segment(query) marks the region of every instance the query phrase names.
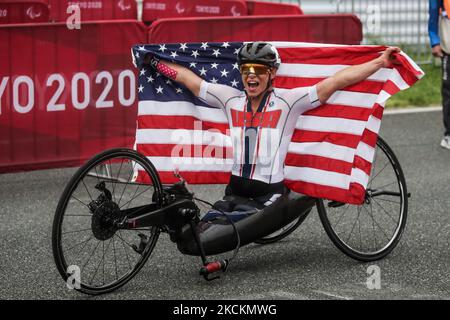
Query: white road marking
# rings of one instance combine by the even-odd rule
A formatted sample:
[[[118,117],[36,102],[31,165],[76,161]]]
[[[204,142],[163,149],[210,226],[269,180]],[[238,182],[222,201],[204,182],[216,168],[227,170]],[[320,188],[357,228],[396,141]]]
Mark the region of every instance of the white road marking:
[[[309,300],[311,299],[305,296],[290,292],[280,291],[271,291],[273,292],[269,292],[269,294],[276,298],[280,298],[292,300]]]
[[[416,107],[418,108],[413,107],[409,108],[393,109],[387,109],[384,111],[384,115],[390,115],[403,114],[418,113],[433,112],[442,111],[442,106],[434,106],[432,107]]]
[[[306,296],[295,293],[282,291],[269,291],[269,292],[257,294],[253,294],[241,296],[239,296],[229,297],[224,300],[269,300],[278,299],[299,300],[308,300],[312,299]]]
[[[342,296],[335,294],[323,291],[318,290],[314,290],[314,292],[320,294],[325,295],[331,297],[332,297],[343,300],[353,300],[353,298],[344,296]]]

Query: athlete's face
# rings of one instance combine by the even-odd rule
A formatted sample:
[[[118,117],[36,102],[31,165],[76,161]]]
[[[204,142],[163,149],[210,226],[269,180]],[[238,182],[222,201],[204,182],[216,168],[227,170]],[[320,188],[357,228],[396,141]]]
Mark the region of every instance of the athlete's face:
[[[268,87],[269,81],[274,78],[276,73],[276,69],[268,67],[264,65],[254,64],[243,64],[240,69],[245,90],[250,98],[256,97],[260,95],[265,92]]]

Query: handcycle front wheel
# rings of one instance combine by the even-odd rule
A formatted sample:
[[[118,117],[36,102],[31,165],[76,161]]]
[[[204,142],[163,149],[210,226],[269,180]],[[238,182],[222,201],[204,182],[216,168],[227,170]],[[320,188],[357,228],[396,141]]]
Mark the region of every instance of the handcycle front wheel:
[[[353,205],[320,199],[316,203],[320,219],[327,234],[336,247],[351,258],[365,262],[375,261],[383,258],[391,252],[397,245],[402,235],[406,225],[408,204],[408,194],[404,175],[399,162],[393,151],[383,139],[378,137],[370,176],[365,196],[365,202],[361,205]]]
[[[122,211],[153,203],[157,207],[161,207],[162,187],[158,174],[150,161],[135,151],[128,149],[111,149],[99,154],[78,169],[67,185],[59,201],[54,217],[52,233],[52,246],[54,259],[59,272],[68,286],[84,293],[93,295],[106,293],[118,289],[134,277],[144,265],[152,253],[161,231],[155,227],[136,229],[119,229],[117,222],[124,218]]]

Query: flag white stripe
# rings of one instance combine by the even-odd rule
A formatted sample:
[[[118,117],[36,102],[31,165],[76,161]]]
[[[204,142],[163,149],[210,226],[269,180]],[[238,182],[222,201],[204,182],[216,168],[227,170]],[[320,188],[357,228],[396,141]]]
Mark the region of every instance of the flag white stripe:
[[[282,63],[277,73],[277,76],[297,77],[308,78],[327,78],[352,65],[331,65],[309,64]],[[409,88],[409,86],[398,71],[397,69],[381,68],[366,79],[372,81],[385,82],[389,80],[393,82],[396,86],[402,90]]]
[[[325,157],[333,159],[345,161],[353,164],[355,149],[342,146],[336,145],[326,142],[322,142],[310,143],[312,142],[304,143],[300,143],[290,142],[288,149],[288,153],[298,154],[305,155],[312,155]]]
[[[177,169],[181,171],[194,172],[231,172],[233,161],[233,159],[210,158],[178,157],[150,157],[152,156],[146,158],[151,161],[159,171],[173,171]]]
[[[383,106],[383,108],[386,102],[391,96],[390,94],[383,90],[381,90],[376,100],[376,103]]]
[[[349,189],[350,176],[344,174],[323,170],[312,168],[301,167],[285,166],[285,176],[287,180],[301,181],[328,186],[335,187],[347,190]]]
[[[332,104],[348,106],[361,107],[371,109],[376,101],[378,97],[376,94],[365,93],[345,91],[340,90],[333,93],[329,99],[328,99],[327,103]]]
[[[189,102],[182,101],[178,101],[162,102],[151,100],[144,101],[140,101],[138,105],[138,116],[147,115],[174,116],[191,116],[196,117],[203,121],[208,121],[218,123],[228,123],[226,116],[222,109],[211,108],[200,106],[195,105]]]
[[[327,103],[347,106],[367,108],[369,109],[372,108],[374,103],[376,102],[377,96],[376,94],[356,92],[340,90],[334,93],[328,100]],[[276,88],[276,90],[282,94],[290,89]]]
[[[231,147],[232,145],[230,137],[218,132],[212,132],[208,130],[197,130],[175,129],[138,129],[136,132],[136,144],[166,144],[183,145],[187,144],[200,145],[223,146]]]
[[[327,132],[340,133],[352,134],[357,135],[362,135],[364,129],[366,125],[366,122],[358,120],[354,120],[341,118],[322,117],[314,116],[306,115],[308,116],[300,116],[296,124],[296,129],[302,130],[313,131]]]
[[[278,41],[266,41],[278,48],[298,48],[329,47],[351,47],[351,45],[333,44],[312,43],[306,42],[298,42]]]
[[[356,155],[360,156],[360,157],[369,162],[372,163],[374,156],[375,149],[361,141],[358,145],[356,151]]]
[[[397,69],[391,69],[391,73],[390,78],[389,78],[385,80],[390,80],[395,83],[397,87],[401,90],[405,90],[405,89],[409,88],[409,86],[399,73]]]
[[[290,180],[299,181],[333,187],[340,188],[345,190],[349,189],[350,182],[354,182],[359,184],[366,188],[368,183],[369,177],[366,173],[361,170],[357,168],[353,168],[351,176],[339,173],[323,170],[312,168],[303,168],[288,166],[286,166],[286,178]]]
[[[329,65],[315,64],[287,63],[282,63],[278,71],[277,72],[277,76],[297,77],[312,78],[324,78],[332,76],[338,72],[342,70],[351,66],[352,65],[338,64]],[[388,80],[392,77],[392,74],[395,69],[386,68],[382,68],[377,71],[367,78],[367,80],[375,81],[384,82]],[[398,72],[397,73],[399,78],[394,79],[400,84],[405,83]]]
[[[358,183],[364,187],[365,188],[367,187],[369,179],[369,176],[363,171],[358,168],[354,168],[353,167],[350,181],[353,182]]]
[[[378,134],[381,126],[381,120],[371,115],[368,120],[366,128],[371,131],[377,134]]]

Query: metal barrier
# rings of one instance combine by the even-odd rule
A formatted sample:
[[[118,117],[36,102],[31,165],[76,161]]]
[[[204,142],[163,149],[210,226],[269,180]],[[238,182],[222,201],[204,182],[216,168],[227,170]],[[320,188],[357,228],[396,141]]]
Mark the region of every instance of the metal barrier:
[[[301,0],[300,3],[302,8],[306,14],[313,13],[352,13],[358,16],[363,24],[364,44],[383,44],[398,45],[416,61],[421,64],[427,63],[431,63],[432,57],[430,53],[428,31],[428,0],[330,0],[326,1],[308,0]]]

